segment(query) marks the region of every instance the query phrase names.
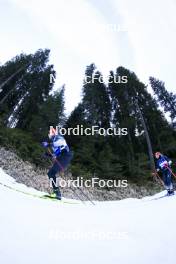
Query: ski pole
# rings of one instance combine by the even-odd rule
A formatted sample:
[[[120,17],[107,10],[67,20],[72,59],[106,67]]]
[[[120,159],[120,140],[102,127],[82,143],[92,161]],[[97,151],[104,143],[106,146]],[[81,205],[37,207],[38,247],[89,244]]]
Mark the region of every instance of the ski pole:
[[[96,204],[94,203],[93,202],[81,189],[81,188],[78,187],[78,188],[81,192],[86,198],[87,199],[94,205]],[[57,163],[61,169],[62,172],[64,172],[64,169],[61,163],[60,163],[55,157],[54,162],[58,162]],[[73,190],[73,188],[70,189],[78,196],[76,197],[79,197],[79,199],[83,202],[85,202],[81,199],[80,198],[77,193]],[[52,156],[52,154],[49,148],[48,149],[49,154],[51,154]]]
[[[61,169],[61,172],[64,172],[64,169],[60,162],[59,162],[55,157],[54,162],[58,162],[57,163]],[[78,199],[82,201],[84,204],[84,202],[76,192],[70,187],[70,188],[74,193]],[[52,154],[49,148],[48,149],[49,154],[51,154],[52,156]]]
[[[54,158],[53,160],[54,164],[56,162],[60,168],[62,173],[63,171],[64,173],[64,168],[61,163],[56,159],[58,158]],[[78,199],[84,203],[86,202],[84,201],[83,201],[81,197],[77,194],[73,188],[72,189],[70,185],[70,188],[74,193]],[[53,155],[49,147],[48,146],[47,150],[51,157],[53,157]],[[87,199],[88,198],[82,191],[82,195],[83,193],[86,198]],[[88,200],[90,200],[89,198]]]
[[[82,199],[78,194],[79,193],[75,192],[75,191],[70,185],[70,188],[78,199],[83,203],[85,204],[85,201],[83,200]]]
[[[64,169],[61,163],[55,158],[54,157],[54,162],[57,162],[59,166],[60,167],[62,172],[64,172]],[[48,149],[49,154],[53,157],[53,155],[48,147],[47,151]]]
[[[82,192],[84,191],[79,187],[78,188],[85,197],[94,205],[96,204],[84,193],[86,192]]]
[[[160,183],[163,187],[165,187],[164,183],[160,176],[159,175],[156,170],[155,170],[154,174],[157,180],[158,179]]]
[[[176,176],[173,172],[169,166],[167,166],[167,168],[174,177],[176,178]]]
[[[73,192],[74,194],[78,199],[79,200],[83,202],[84,203],[85,203],[82,199],[75,191],[74,189],[73,191],[73,187],[72,189],[70,185],[70,188]],[[54,163],[52,162],[51,160],[52,164]],[[63,175],[62,176],[64,179]]]

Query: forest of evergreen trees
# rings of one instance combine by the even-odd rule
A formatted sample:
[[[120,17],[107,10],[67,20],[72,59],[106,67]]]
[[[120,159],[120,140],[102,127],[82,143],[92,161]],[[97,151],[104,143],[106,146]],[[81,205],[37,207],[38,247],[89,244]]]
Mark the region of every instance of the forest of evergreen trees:
[[[89,136],[81,136],[67,135],[66,139],[74,154],[74,158],[72,162],[71,169],[74,176],[91,177],[95,175],[101,178],[121,179],[127,178],[129,181],[139,183],[152,180],[151,173],[154,165],[153,152],[159,151],[169,156],[176,161],[176,133],[175,129],[176,113],[176,95],[166,90],[164,82],[159,80],[154,77],[149,77],[149,83],[152,87],[153,93],[149,93],[146,85],[139,80],[135,73],[121,66],[117,67],[116,71],[110,71],[108,84],[103,81],[103,77],[94,64],[87,66],[83,80],[82,93],[82,97],[80,102],[70,114],[69,116],[65,116],[64,99],[64,86],[53,93],[54,83],[50,83],[50,74],[57,75],[53,65],[49,65],[49,58],[50,50],[39,50],[34,54],[21,54],[10,60],[0,67],[0,145],[15,149],[18,154],[25,160],[30,160],[38,166],[47,166],[47,162],[42,156],[43,151],[40,144],[42,140],[46,139],[50,125],[60,125],[66,128],[82,125],[85,127],[90,127],[95,125],[106,129],[110,127],[117,128],[127,128],[128,132],[127,136],[103,136],[99,135]],[[123,76],[127,76],[127,82],[115,82],[115,79],[123,78]],[[92,82],[86,82],[87,77],[90,81],[95,75],[99,77]]]

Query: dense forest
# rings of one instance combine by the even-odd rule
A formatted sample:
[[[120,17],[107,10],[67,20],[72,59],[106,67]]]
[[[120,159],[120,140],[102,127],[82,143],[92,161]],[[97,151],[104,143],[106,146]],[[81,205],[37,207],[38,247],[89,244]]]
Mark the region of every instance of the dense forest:
[[[70,114],[69,116],[65,116],[64,86],[53,93],[54,83],[50,83],[50,74],[57,75],[53,65],[49,65],[49,58],[50,50],[45,50],[39,50],[34,54],[21,54],[10,60],[0,67],[0,145],[5,147],[14,149],[23,159],[31,161],[38,166],[48,166],[47,160],[43,156],[43,150],[41,146],[41,141],[47,138],[48,130],[51,125],[64,127],[65,129],[74,128],[78,125],[85,127],[97,126],[104,129],[113,128],[127,128],[128,133],[125,135],[102,135],[96,134],[91,136],[81,135],[65,135],[66,139],[74,154],[74,158],[72,162],[71,169],[73,176],[82,176],[86,178],[96,176],[106,179],[120,179],[125,178],[132,182],[138,183],[145,182],[152,179],[151,172],[154,168],[154,162],[153,152],[159,151],[170,156],[174,160],[176,160],[176,132],[175,128],[176,110],[176,95],[166,90],[165,83],[153,77],[149,77],[149,84],[153,90],[152,94],[148,92],[147,86],[139,80],[135,73],[121,66],[117,67],[116,71],[110,71],[109,76],[108,85],[104,80],[102,73],[97,69],[94,63],[87,66],[83,79],[82,90],[82,97],[80,102]],[[119,82],[124,76],[127,78],[127,82]]]

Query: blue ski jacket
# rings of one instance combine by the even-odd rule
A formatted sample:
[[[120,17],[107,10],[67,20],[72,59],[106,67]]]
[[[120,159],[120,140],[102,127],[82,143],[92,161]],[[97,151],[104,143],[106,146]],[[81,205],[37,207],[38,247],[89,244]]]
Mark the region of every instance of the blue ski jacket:
[[[51,140],[51,145],[53,152],[53,153],[55,156],[59,156],[62,152],[69,152],[69,148],[63,136],[59,135],[55,135]]]
[[[171,161],[167,156],[161,155],[159,159],[157,159],[156,164],[156,169],[160,169],[159,170],[163,171],[167,170],[166,164],[167,166],[171,165],[169,164]]]

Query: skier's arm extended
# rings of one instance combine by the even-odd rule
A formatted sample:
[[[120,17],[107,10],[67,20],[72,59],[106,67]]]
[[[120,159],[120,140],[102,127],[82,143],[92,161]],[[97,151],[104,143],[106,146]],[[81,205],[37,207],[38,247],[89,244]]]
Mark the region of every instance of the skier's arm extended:
[[[48,141],[43,141],[42,144],[42,146],[46,148],[50,146],[52,143],[46,142]]]

